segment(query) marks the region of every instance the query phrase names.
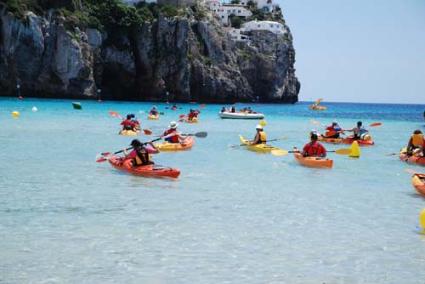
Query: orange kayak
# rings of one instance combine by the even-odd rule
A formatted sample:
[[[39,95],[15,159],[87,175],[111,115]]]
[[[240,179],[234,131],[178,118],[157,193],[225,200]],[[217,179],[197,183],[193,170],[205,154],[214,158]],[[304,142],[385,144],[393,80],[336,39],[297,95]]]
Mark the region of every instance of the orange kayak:
[[[159,149],[161,151],[179,151],[188,150],[192,148],[194,144],[194,140],[193,137],[189,136],[181,143],[174,143],[164,142],[160,144],[156,144],[155,147]]]
[[[294,156],[297,162],[302,165],[307,167],[318,168],[332,168],[333,164],[333,160],[327,159],[328,158],[312,157],[305,157],[300,153],[294,153]]]
[[[124,159],[118,156],[114,156],[109,159],[109,163],[115,168],[122,171],[135,175],[139,176],[157,178],[177,178],[180,174],[180,170],[174,168],[166,167],[155,165],[150,165],[134,167],[133,166],[130,159]]]
[[[374,145],[374,141],[372,140],[355,140],[352,138],[328,138],[321,136],[319,137],[319,141],[326,143],[335,144],[351,144],[355,141],[357,141],[360,147],[361,146],[370,146]]]
[[[425,157],[417,156],[408,156],[406,150],[407,152],[406,148],[403,148],[400,152],[399,156],[400,160],[406,162],[410,164],[414,164],[422,166],[425,166]]]
[[[412,184],[418,193],[422,195],[423,196],[425,196],[425,174],[417,174],[419,173],[412,175]]]

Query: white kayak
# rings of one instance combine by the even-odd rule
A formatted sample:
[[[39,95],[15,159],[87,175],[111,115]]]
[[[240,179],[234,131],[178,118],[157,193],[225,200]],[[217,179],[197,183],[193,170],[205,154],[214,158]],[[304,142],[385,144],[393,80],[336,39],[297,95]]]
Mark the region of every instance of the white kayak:
[[[264,118],[264,114],[260,113],[252,113],[234,112],[236,113],[228,112],[220,112],[219,115],[222,119],[262,119]]]

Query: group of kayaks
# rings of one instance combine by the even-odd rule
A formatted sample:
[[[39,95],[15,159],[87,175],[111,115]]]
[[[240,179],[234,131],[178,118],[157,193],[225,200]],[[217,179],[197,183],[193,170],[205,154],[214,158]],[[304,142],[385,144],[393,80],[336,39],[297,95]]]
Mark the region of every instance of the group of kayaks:
[[[317,168],[332,168],[333,164],[333,160],[327,158],[313,157],[305,157],[300,153],[296,151],[293,151],[294,157],[297,162],[301,165],[308,167]],[[281,149],[267,144],[259,144],[251,145],[249,141],[241,135],[239,137],[242,145],[245,145],[246,149],[256,152],[263,153],[270,153],[273,151],[281,151]]]
[[[134,167],[131,160],[114,154],[116,154],[123,151],[119,151],[112,155],[103,157],[102,161],[107,161],[116,169],[134,175],[146,177],[167,178],[176,178],[181,174],[179,169],[151,164],[153,165],[140,166]],[[181,143],[170,143],[165,141],[161,143],[154,143],[155,147],[160,151],[168,152],[175,151],[182,151],[189,150],[193,147],[195,139],[191,136],[187,136]],[[121,130],[118,135],[127,136],[136,136],[140,134],[141,130]],[[158,120],[160,115],[153,115],[149,114],[147,118],[149,120]],[[195,118],[191,120],[185,119],[185,122],[190,123],[197,123],[199,119]],[[147,130],[143,129],[144,133],[149,135],[151,133],[146,133]],[[204,131],[202,136],[197,137],[205,137],[206,135]],[[159,138],[155,140],[162,140]]]

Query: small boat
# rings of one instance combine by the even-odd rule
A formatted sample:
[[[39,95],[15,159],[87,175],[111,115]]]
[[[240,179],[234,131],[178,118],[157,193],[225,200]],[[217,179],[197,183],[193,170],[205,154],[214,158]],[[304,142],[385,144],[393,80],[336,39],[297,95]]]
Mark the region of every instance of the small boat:
[[[309,106],[309,109],[317,111],[322,111],[327,110],[327,107],[325,106],[321,106],[320,104],[323,100],[324,99],[320,99],[316,100],[316,102]]]
[[[305,157],[300,153],[294,153],[294,156],[297,162],[302,165],[307,167],[318,168],[332,168],[333,164],[333,160],[325,158],[317,157]]]
[[[420,194],[425,197],[425,174],[421,174],[417,173],[412,176],[412,180],[411,181],[413,186],[419,194]]]
[[[322,111],[327,110],[327,107],[326,106],[314,105],[315,104],[311,105],[308,107],[312,110],[318,111]]]
[[[72,102],[72,105],[74,109],[76,109],[81,110],[82,108],[82,107],[81,103],[77,102]]]
[[[235,113],[229,112],[220,112],[219,114],[220,118],[225,119],[262,119],[265,117],[264,114],[260,113],[255,113],[237,112],[233,112]]]

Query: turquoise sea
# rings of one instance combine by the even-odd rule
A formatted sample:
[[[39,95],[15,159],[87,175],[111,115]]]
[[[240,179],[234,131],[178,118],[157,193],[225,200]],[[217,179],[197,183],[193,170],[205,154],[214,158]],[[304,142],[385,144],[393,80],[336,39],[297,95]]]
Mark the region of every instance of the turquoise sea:
[[[196,105],[181,104],[182,109],[175,111],[165,109],[166,104],[156,104],[166,114],[157,121],[147,121],[145,112],[152,104],[146,103],[82,101],[83,110],[73,110],[69,100],[51,100],[0,98],[0,283],[425,283],[425,235],[419,234],[418,214],[425,206],[425,199],[416,194],[410,183],[409,168],[425,173],[425,168],[404,164],[395,156],[389,156],[406,144],[411,132],[417,128],[425,130],[423,117],[424,105],[389,105],[328,103],[329,110],[325,112],[310,112],[307,103],[292,105],[249,105],[254,109],[265,113],[268,124],[265,129],[269,138],[287,137],[273,145],[289,150],[307,142],[310,129],[323,130],[311,119],[326,125],[335,119],[345,128],[351,128],[359,118],[365,123],[382,122],[383,126],[370,129],[377,146],[363,149],[360,160],[332,154],[335,167],[330,170],[310,169],[299,166],[292,156],[278,157],[253,153],[240,147],[232,148],[228,145],[239,144],[238,134],[253,137],[257,121],[220,120],[217,114],[222,105],[207,105],[202,111],[199,125],[180,124],[180,129],[187,133],[207,130],[208,138],[198,140],[191,151],[176,153],[162,153],[155,156],[155,163],[179,168],[183,174],[176,181],[135,177],[118,172],[105,163],[95,163],[95,157],[98,152],[120,150],[127,146],[132,138],[118,136],[119,119],[108,116],[108,110],[123,114],[134,113],[142,120],[142,126],[158,134],[174,119]],[[10,113],[16,110],[22,115],[14,120]],[[141,135],[139,139],[148,140],[153,136]],[[342,147],[326,145],[329,150]],[[31,110],[34,105],[39,109],[36,113]]]

